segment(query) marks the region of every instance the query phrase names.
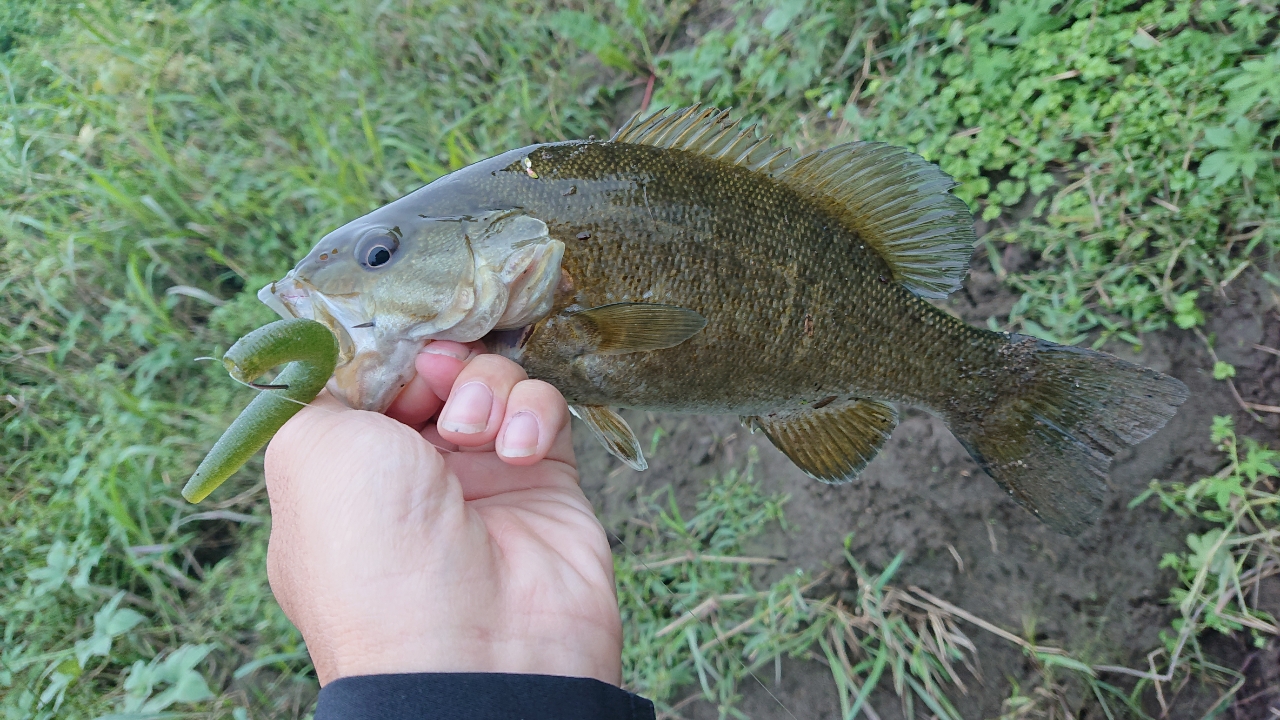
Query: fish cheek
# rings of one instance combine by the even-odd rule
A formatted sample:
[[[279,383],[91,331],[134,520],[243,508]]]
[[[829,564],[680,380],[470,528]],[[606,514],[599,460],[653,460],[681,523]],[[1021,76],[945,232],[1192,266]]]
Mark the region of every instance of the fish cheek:
[[[437,323],[441,331],[434,334],[434,339],[449,340],[466,343],[478,340],[494,328],[503,309],[506,305],[508,296],[506,287],[497,274],[488,268],[478,268],[472,286],[459,288],[454,308],[459,317],[451,323]]]
[[[404,327],[410,335],[417,337],[431,335],[454,324],[466,313],[473,301],[473,294],[469,286],[441,287],[423,287],[419,286],[400,293],[386,295],[377,303],[376,310],[380,325],[390,326],[389,318],[395,318],[396,327]]]
[[[375,311],[379,316],[393,315],[425,322],[438,321],[445,324],[450,317],[456,319],[455,313],[469,311],[472,300],[469,291],[473,283],[474,267],[469,253],[463,246],[451,252],[442,252],[430,255],[416,251],[412,257],[406,257],[383,278],[378,281],[371,294]]]

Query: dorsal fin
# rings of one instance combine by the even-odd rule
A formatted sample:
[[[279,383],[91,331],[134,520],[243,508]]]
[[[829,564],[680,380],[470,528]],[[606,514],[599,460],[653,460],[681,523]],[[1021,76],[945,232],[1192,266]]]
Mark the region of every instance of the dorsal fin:
[[[639,112],[611,137],[611,142],[644,145],[689,151],[773,175],[791,163],[791,149],[773,149],[770,135],[757,139],[754,126],[739,127],[739,121],[729,121],[729,111],[695,105],[684,109],[672,111],[660,110],[642,120]]]
[[[956,183],[937,166],[904,149],[880,143],[854,142],[809,154],[775,174],[775,178],[799,190],[830,198],[846,209],[848,218],[863,239],[889,263],[895,279],[919,296],[941,299],[960,287],[976,242],[971,215],[965,202],[948,192]]]
[[[942,298],[960,287],[976,242],[972,217],[966,204],[948,191],[957,184],[937,166],[904,149],[880,143],[854,142],[815,152],[792,162],[789,149],[773,150],[768,136],[757,140],[754,127],[739,128],[739,122],[729,120],[729,112],[696,105],[682,110],[656,112],[643,120],[637,113],[611,138],[612,142],[647,145],[691,151],[768,174],[803,193],[825,197],[843,207],[858,233],[890,266],[894,279],[921,297]]]

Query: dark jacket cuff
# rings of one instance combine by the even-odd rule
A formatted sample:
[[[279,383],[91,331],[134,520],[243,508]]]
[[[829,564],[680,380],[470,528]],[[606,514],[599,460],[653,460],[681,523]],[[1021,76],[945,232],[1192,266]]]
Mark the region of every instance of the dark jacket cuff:
[[[587,720],[654,720],[654,706],[650,701],[611,685],[594,679],[539,675],[487,673],[413,673],[346,677],[331,682],[320,691],[314,718],[320,720],[561,720],[568,718]]]

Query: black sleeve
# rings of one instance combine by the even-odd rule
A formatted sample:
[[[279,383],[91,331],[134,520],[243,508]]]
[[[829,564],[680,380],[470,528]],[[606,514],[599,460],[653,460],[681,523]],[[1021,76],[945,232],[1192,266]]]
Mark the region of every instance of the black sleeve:
[[[416,673],[360,676],[337,679],[321,689],[314,718],[323,720],[655,720],[654,706],[650,701],[596,679],[535,675],[487,673]]]

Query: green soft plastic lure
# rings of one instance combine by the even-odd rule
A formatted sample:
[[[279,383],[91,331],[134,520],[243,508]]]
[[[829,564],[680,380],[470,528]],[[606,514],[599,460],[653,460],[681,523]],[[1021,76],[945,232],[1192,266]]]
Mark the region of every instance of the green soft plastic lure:
[[[183,497],[194,504],[200,502],[241,467],[295,414],[318,395],[334,372],[339,352],[338,342],[330,330],[320,323],[309,319],[289,319],[272,323],[243,336],[224,355],[222,362],[233,378],[262,390],[222,435],[201,463],[182,491]],[[271,385],[257,385],[254,381],[271,368],[285,362],[289,363]]]

